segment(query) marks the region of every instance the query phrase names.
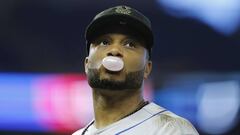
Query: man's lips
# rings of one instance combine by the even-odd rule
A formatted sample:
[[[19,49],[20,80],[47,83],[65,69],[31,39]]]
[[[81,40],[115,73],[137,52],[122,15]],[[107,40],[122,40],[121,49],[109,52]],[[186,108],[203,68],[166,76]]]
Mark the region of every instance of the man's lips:
[[[104,68],[105,72],[109,74],[118,74],[122,71],[112,71]]]

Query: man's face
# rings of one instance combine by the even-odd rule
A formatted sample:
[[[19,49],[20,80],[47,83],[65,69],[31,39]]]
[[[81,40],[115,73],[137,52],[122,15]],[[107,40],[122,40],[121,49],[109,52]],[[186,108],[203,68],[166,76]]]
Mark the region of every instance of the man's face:
[[[93,41],[90,46],[89,55],[85,61],[85,70],[88,77],[89,84],[93,88],[106,89],[113,90],[136,89],[140,89],[142,85],[144,77],[147,78],[151,71],[152,64],[148,59],[148,52],[144,47],[144,43],[139,40],[132,37],[128,35],[117,33],[111,33],[100,36]],[[108,70],[102,66],[102,60],[107,56],[114,56],[118,57],[122,59],[124,63],[124,67],[121,71],[113,72]]]

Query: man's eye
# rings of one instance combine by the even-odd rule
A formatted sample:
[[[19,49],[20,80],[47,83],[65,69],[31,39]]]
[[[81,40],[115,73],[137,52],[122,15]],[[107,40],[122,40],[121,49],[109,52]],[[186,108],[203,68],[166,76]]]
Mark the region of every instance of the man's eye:
[[[135,48],[136,47],[135,43],[131,42],[128,42],[124,45],[127,47],[131,48]]]
[[[110,44],[109,43],[107,40],[103,40],[99,42],[100,47],[101,46],[105,46]]]

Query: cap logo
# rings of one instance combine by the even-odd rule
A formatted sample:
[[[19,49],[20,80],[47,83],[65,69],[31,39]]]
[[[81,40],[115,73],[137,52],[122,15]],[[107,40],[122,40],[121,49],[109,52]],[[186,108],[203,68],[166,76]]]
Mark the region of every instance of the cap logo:
[[[122,14],[130,15],[131,11],[130,8],[131,10],[131,8],[124,6],[120,7],[117,7],[115,10],[115,12]]]

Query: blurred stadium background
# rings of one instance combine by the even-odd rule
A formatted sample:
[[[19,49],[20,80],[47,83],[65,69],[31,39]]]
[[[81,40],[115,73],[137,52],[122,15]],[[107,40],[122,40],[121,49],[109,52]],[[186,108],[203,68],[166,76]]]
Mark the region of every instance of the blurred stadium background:
[[[151,19],[155,38],[155,45],[153,51],[153,72],[150,79],[145,84],[145,96],[148,100],[153,101],[166,108],[190,120],[202,135],[240,135],[240,129],[239,119],[240,97],[240,0],[172,0],[124,1],[94,0],[90,1],[84,0],[43,0],[39,1],[27,0],[6,0],[0,2],[0,32],[1,36],[0,43],[0,134],[7,135],[43,135],[68,135],[82,127],[92,119],[92,109],[91,92],[86,80],[84,73],[83,61],[86,56],[84,34],[85,28],[95,14],[106,8],[122,4],[132,6],[145,14]]]

